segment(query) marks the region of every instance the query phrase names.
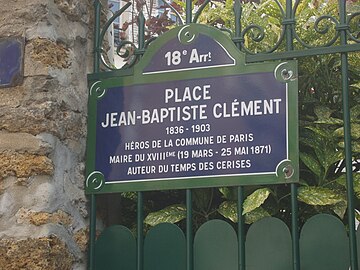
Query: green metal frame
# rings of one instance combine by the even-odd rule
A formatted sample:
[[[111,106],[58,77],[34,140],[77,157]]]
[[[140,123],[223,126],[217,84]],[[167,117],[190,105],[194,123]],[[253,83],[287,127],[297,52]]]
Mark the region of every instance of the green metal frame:
[[[316,55],[329,54],[340,54],[341,61],[344,130],[348,211],[349,236],[350,240],[351,269],[358,269],[357,250],[355,230],[354,193],[353,185],[352,164],[351,133],[349,102],[348,67],[348,53],[360,51],[360,39],[351,32],[350,24],[360,17],[360,12],[347,16],[345,0],[338,0],[339,12],[339,19],[327,15],[317,18],[317,25],[323,20],[329,20],[334,24],[335,32],[333,39],[323,46],[315,47],[302,41],[296,32],[296,12],[301,0],[286,0],[286,5],[282,6],[279,0],[274,0],[283,16],[282,25],[282,32],[278,42],[266,52],[254,54],[244,44],[245,37],[253,28],[261,32],[260,38],[254,38],[254,42],[262,42],[264,32],[261,27],[253,25],[243,29],[240,21],[242,14],[242,5],[240,0],[235,0],[234,8],[235,18],[235,30],[231,37],[239,50],[245,52],[245,63],[261,62],[271,60],[284,60]],[[117,75],[122,76],[133,73],[132,67],[143,54],[147,46],[144,40],[144,18],[140,15],[139,32],[139,42],[137,46],[130,42],[124,42],[121,46],[127,45],[136,51],[131,62],[123,70],[115,70],[107,65],[101,58],[101,48],[106,28],[111,22],[106,24],[101,32],[100,23],[101,5],[99,0],[94,0],[95,16],[94,55],[94,73],[100,73],[100,62],[106,67],[113,71],[111,76]],[[297,213],[297,184],[291,184],[292,220],[293,255],[293,270],[300,270],[298,214]],[[242,205],[244,198],[243,186],[238,188],[238,217],[239,261],[239,270],[245,270],[244,227],[244,218],[242,214]],[[187,270],[193,270],[193,260],[192,245],[193,241],[192,222],[192,192],[189,188],[186,192],[187,216]],[[90,228],[89,269],[94,270],[94,255],[96,223],[96,194],[90,194],[91,205]],[[138,192],[138,203],[138,257],[137,270],[143,270],[142,231],[143,218],[142,207],[142,193]],[[205,1],[193,18],[191,0],[186,0],[186,24],[195,23],[203,9],[210,1]],[[128,8],[131,4],[127,4],[108,21],[113,20]],[[280,43],[285,43],[286,51],[279,51]],[[294,49],[295,42],[302,45],[301,49]],[[100,74],[104,79],[108,76],[108,72]],[[320,34],[320,29],[314,29]]]

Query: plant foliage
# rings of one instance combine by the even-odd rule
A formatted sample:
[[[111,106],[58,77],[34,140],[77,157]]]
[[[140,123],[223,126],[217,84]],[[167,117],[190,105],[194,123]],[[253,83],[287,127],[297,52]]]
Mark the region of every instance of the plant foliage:
[[[310,216],[319,212],[334,214],[344,220],[347,205],[344,169],[343,114],[342,110],[341,63],[338,55],[324,55],[303,58],[299,58],[299,125],[300,139],[299,143],[300,153],[300,184],[298,198],[300,202],[300,214],[301,220],[306,220]],[[286,0],[263,0],[261,1],[245,1],[242,5],[242,14],[241,19],[242,29],[248,29],[244,38],[244,45],[253,53],[268,51],[279,41],[283,28],[282,22],[284,15],[279,5],[284,6]],[[315,20],[326,13],[338,19],[337,0],[303,0],[298,6],[296,12],[296,32],[302,42],[295,42],[295,50],[306,44],[310,46],[317,46],[327,44],[336,31],[333,21],[329,19]],[[245,188],[246,197],[243,207],[246,223],[250,224],[266,216],[277,216],[289,222],[291,214],[289,199],[290,195],[289,187],[283,186],[261,187],[257,186]],[[224,218],[233,222],[237,222],[237,197],[236,188],[224,187],[223,188],[201,189],[194,191],[194,214],[195,226],[199,226],[203,222],[211,218]],[[360,160],[360,53],[350,53],[349,58],[349,71],[351,123],[352,150],[354,160]],[[151,226],[164,222],[180,223],[185,218],[184,193],[172,191],[182,204],[170,204],[164,200],[155,210],[151,205],[147,206],[148,212],[145,222]],[[222,28],[234,29],[233,0],[213,0],[203,11],[199,19],[200,22]],[[360,173],[354,173],[354,186],[357,198],[360,198]],[[348,8],[351,13],[360,10],[358,3],[348,0]],[[184,12],[182,1],[174,1],[179,12]],[[277,51],[284,50],[285,44],[279,44]],[[354,166],[354,171],[359,171],[360,164]],[[167,23],[160,32],[152,30],[159,33],[166,31]],[[359,199],[355,208],[360,209]],[[155,202],[156,198],[149,198],[150,202]],[[261,42],[256,41],[263,34]],[[160,23],[153,19],[152,23]],[[195,6],[201,2],[194,2]],[[261,34],[260,28],[264,29]]]

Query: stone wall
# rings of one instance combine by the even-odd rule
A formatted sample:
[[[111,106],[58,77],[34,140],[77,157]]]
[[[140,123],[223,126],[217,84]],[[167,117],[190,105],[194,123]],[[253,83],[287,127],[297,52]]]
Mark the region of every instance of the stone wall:
[[[84,177],[84,162],[86,134],[87,81],[86,74],[91,71],[92,61],[90,37],[92,33],[90,29],[92,14],[92,0],[0,0],[0,38],[17,37],[24,39],[24,78],[22,84],[16,87],[0,88],[0,269],[27,269],[31,270],[44,269],[49,270],[86,269],[86,251],[88,224],[88,211],[83,189]]]

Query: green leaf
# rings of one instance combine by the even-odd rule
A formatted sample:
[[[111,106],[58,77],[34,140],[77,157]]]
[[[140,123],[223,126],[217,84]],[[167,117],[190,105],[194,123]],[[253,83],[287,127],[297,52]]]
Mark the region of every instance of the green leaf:
[[[298,200],[310,205],[324,206],[325,205],[333,205],[343,201],[343,196],[336,191],[328,188],[312,186],[308,187],[303,186],[298,189]]]
[[[315,123],[320,124],[335,125],[339,125],[343,123],[343,121],[342,120],[337,118],[330,117],[325,119],[320,119],[314,122]]]
[[[360,116],[360,105],[357,105],[353,107],[350,110],[351,120],[354,121],[359,120]]]
[[[347,209],[347,201],[344,200],[334,205],[332,208],[335,214],[339,216],[342,220],[343,219]]]
[[[321,137],[325,138],[329,135],[328,130],[318,125],[314,125],[312,126],[306,126],[305,129],[308,130],[312,131],[313,133],[311,133],[311,132],[307,134],[307,138],[311,140],[308,141],[313,143],[308,145],[314,147],[319,144],[319,137],[321,138]],[[316,135],[314,136],[313,132]],[[318,136],[316,136],[317,134]]]
[[[322,174],[322,168],[317,159],[315,159],[312,155],[302,152],[304,153],[300,153],[300,158],[305,165],[318,177],[320,177]]]
[[[316,153],[319,155],[318,158],[321,164],[325,170],[327,172],[332,165],[337,162],[343,159],[344,157],[344,152],[342,151],[340,151],[334,147],[333,146],[325,145],[324,147],[324,151],[321,152],[321,156],[320,153]]]
[[[319,177],[321,182],[323,177],[325,177],[327,172],[332,165],[336,162],[342,159],[344,154],[343,151],[339,151],[337,146],[338,142],[337,137],[333,134],[333,129],[325,128],[320,132],[318,131],[318,127],[308,127],[304,133],[305,137],[301,137],[301,142],[313,148],[315,155],[311,155],[310,153],[301,153],[300,157],[306,166]],[[307,131],[311,129],[314,133]]]
[[[354,191],[358,199],[359,198],[360,200],[360,173],[354,173],[353,176],[353,185]],[[342,175],[338,178],[336,180],[337,183],[345,187],[345,189],[347,185],[346,182],[346,174]]]
[[[196,207],[200,210],[206,211],[208,207],[211,202],[210,202],[212,199],[212,192],[213,192],[211,188],[204,188],[200,189],[194,189],[193,192],[194,202]]]
[[[223,193],[223,197],[228,200],[233,200],[233,201],[237,200],[237,192],[236,188],[232,187],[220,187],[219,190],[222,195]]]
[[[360,141],[356,140],[358,141],[352,141],[352,152],[355,153],[360,153]],[[341,142],[337,145],[342,148],[344,148],[345,147],[344,142]]]
[[[266,217],[270,217],[271,216],[266,210],[261,207],[259,207],[250,212],[245,215],[245,223],[247,224],[251,224],[261,219]]]
[[[360,124],[354,124],[352,125],[351,126],[351,136],[355,139],[359,139],[360,137]]]
[[[333,112],[334,111],[329,108],[325,106],[316,106],[314,110],[315,113],[319,120],[329,119],[331,115]]]
[[[255,209],[262,205],[269,196],[271,192],[269,188],[263,188],[255,191],[246,198],[243,204],[243,215],[250,212]]]
[[[238,219],[237,214],[237,203],[233,201],[225,201],[219,206],[218,211],[221,215],[235,223]]]
[[[359,139],[360,137],[360,124],[352,124],[351,127],[351,137],[354,139]],[[342,127],[335,130],[334,133],[335,136],[343,138],[344,136],[344,127]]]
[[[147,217],[145,218],[144,222],[150,226],[154,226],[161,223],[176,223],[186,218],[186,206],[181,204],[176,204],[178,205],[172,205],[165,208],[156,212],[149,213]]]
[[[125,198],[129,199],[133,201],[136,201],[137,199],[137,192],[122,192],[121,195],[124,199]]]
[[[341,124],[344,122],[340,119],[339,119],[331,117],[331,115],[333,112],[334,111],[325,106],[318,106],[316,107],[315,107],[314,111],[318,119],[315,123],[324,124],[334,125],[335,124]]]
[[[221,215],[235,223],[238,222],[237,207],[237,202],[233,201],[224,201],[219,207],[218,211]],[[271,216],[266,210],[261,207],[257,207],[257,208],[245,214],[245,223],[247,224],[251,224],[265,217],[267,217]]]
[[[318,160],[320,165],[327,171],[331,165],[343,158],[343,152],[338,150],[337,144],[338,139],[334,134],[332,129],[324,129],[320,132],[317,132],[318,128],[316,127],[309,127],[306,129],[313,130],[315,134],[307,132],[304,132],[306,136],[301,138],[300,142],[312,147],[316,154],[313,158]],[[309,163],[306,163],[306,160],[303,160],[306,165],[311,169],[311,166],[316,166]],[[317,174],[318,171],[312,171]]]
[[[353,153],[360,153],[360,140],[356,140],[358,141],[354,141],[352,145],[352,149]]]

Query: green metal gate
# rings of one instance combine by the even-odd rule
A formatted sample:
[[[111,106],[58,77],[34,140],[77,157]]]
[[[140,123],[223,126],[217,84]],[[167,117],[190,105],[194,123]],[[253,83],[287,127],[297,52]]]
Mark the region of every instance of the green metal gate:
[[[186,190],[186,230],[185,234],[175,225],[161,224],[150,230],[145,237],[143,231],[144,218],[143,201],[143,192],[137,192],[137,231],[136,240],[127,228],[119,225],[109,228],[96,240],[96,194],[90,194],[91,208],[89,258],[89,269],[163,270],[161,269],[201,270],[224,269],[231,270],[268,269],[284,270],[315,269],[359,269],[357,243],[355,220],[353,164],[349,102],[348,53],[360,51],[360,12],[347,13],[347,2],[353,1],[338,0],[338,16],[324,15],[316,19],[315,30],[320,34],[328,34],[330,30],[319,26],[322,20],[326,20],[333,24],[332,37],[327,43],[317,46],[305,43],[297,34],[299,25],[304,22],[297,22],[296,11],[304,2],[300,0],[273,1],[282,15],[280,38],[273,47],[269,48],[266,52],[254,53],[247,48],[245,36],[255,30],[258,34],[251,37],[254,42],[261,42],[265,33],[258,25],[251,25],[244,28],[241,23],[243,4],[240,0],[234,0],[235,31],[230,33],[233,41],[239,50],[246,53],[246,63],[257,63],[273,60],[283,60],[327,54],[339,54],[341,61],[342,109],[343,109],[347,196],[348,208],[348,228],[332,216],[323,214],[315,216],[306,222],[300,233],[298,221],[298,184],[290,184],[291,194],[291,230],[279,219],[272,218],[264,219],[252,225],[245,236],[245,224],[243,212],[244,194],[244,186],[237,187],[237,211],[238,215],[237,232],[226,222],[218,220],[209,221],[201,226],[197,232],[193,232],[193,193],[191,189]],[[99,78],[108,74],[101,66],[114,69],[102,62],[101,51],[107,31],[112,22],[129,8],[132,3],[129,2],[111,17],[101,29],[100,25],[101,5],[99,0],[95,0],[94,72]],[[119,76],[126,75],[128,70],[144,53],[148,45],[145,41],[145,20],[140,12],[138,46],[130,43],[134,50],[134,54],[127,65],[115,74]],[[193,17],[192,10],[192,1],[186,0],[186,24],[196,23],[203,10],[211,1],[205,0]]]

